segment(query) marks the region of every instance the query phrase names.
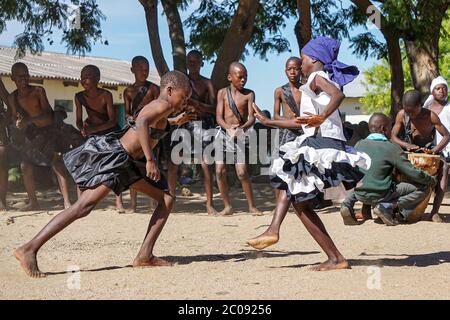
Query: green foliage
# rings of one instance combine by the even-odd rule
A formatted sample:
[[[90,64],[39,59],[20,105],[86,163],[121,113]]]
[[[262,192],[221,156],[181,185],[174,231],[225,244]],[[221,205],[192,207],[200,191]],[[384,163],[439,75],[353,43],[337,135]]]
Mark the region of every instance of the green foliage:
[[[19,168],[11,168],[8,173],[8,181],[11,182],[19,182],[21,180],[22,176],[21,171],[20,172]]]
[[[441,29],[442,33],[439,44],[439,67],[441,75],[450,82],[450,19],[444,19]]]
[[[382,62],[373,66],[364,72],[366,82],[364,83],[367,94],[360,100],[363,105],[364,112],[368,114],[375,112],[383,112],[389,115],[391,103],[390,92],[390,85],[391,81],[389,65],[386,59],[383,59]],[[440,73],[445,79],[450,80],[450,19],[447,18],[443,21],[441,31],[442,33],[439,44],[439,61]],[[403,60],[403,68],[405,76],[405,91],[408,90],[413,89],[413,84],[409,65],[405,57]]]
[[[238,0],[226,0],[222,1],[210,0],[203,0],[197,10],[192,13],[184,23],[190,30],[190,39],[187,47],[194,48],[199,48],[207,59],[214,59],[221,46],[239,2]],[[268,52],[282,53],[291,50],[291,45],[283,35],[286,25],[286,20],[292,18],[297,19],[297,12],[296,1],[286,0],[261,0],[255,19],[252,36],[249,42],[249,48],[262,59],[266,59]],[[322,0],[312,0],[311,3],[313,36],[326,35],[340,39],[349,36],[346,18],[339,5],[342,1]],[[244,53],[244,57],[251,52],[247,49]]]
[[[382,112],[389,116],[391,105],[391,80],[389,62],[384,58],[381,63],[375,65],[368,69],[364,73],[365,81],[364,85],[366,90],[366,95],[362,98],[360,100],[363,109],[366,114],[371,114],[375,112]],[[413,85],[409,65],[406,58],[403,61],[403,67],[405,74],[405,91],[408,90],[413,89]]]
[[[17,56],[22,57],[28,49],[33,55],[44,50],[44,43],[53,44],[51,37],[55,29],[63,30],[62,42],[66,44],[69,53],[78,54],[83,55],[91,50],[92,43],[101,42],[107,46],[107,41],[102,41],[101,20],[105,19],[95,0],[70,0],[64,2],[56,0],[35,0],[31,1],[23,0],[0,0],[0,33],[6,29],[7,21],[16,20],[24,25],[24,29],[22,33],[16,36],[14,44],[18,49]],[[78,7],[80,12],[80,25],[76,28],[68,28],[68,23],[73,19],[71,7]]]

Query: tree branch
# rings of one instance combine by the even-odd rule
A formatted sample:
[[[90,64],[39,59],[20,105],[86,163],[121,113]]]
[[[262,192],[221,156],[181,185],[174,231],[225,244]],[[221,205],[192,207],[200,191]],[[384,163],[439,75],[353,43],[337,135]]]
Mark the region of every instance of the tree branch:
[[[172,46],[172,52],[174,65],[174,69],[185,73],[187,72],[186,65],[186,46],[184,34],[183,26],[180,15],[178,9],[176,0],[161,0],[167,20],[169,28],[169,32]]]
[[[157,0],[139,0],[145,11],[146,21],[149,37],[152,54],[153,59],[157,69],[159,75],[161,76],[168,72],[169,68],[165,59],[162,48],[159,34],[158,23],[158,12],[157,8],[158,2]]]

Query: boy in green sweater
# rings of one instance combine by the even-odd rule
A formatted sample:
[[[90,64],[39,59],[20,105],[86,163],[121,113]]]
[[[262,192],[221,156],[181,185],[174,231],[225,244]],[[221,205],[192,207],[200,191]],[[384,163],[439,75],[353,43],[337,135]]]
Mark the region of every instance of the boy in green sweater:
[[[341,206],[341,213],[345,225],[354,225],[359,224],[355,218],[353,207],[357,200],[363,203],[374,206],[374,211],[377,215],[386,225],[391,226],[399,224],[394,218],[393,211],[398,208],[399,212],[403,219],[407,220],[409,214],[414,210],[417,205],[425,199],[430,186],[433,186],[436,182],[435,178],[422,171],[417,169],[406,159],[400,146],[389,141],[391,137],[392,126],[389,117],[380,113],[376,113],[370,118],[369,125],[369,129],[371,133],[367,138],[359,142],[355,147],[358,151],[363,152],[369,155],[372,161],[371,165],[369,170],[362,170],[365,174],[362,185],[357,188],[347,196]],[[395,183],[392,173],[395,168],[406,177],[408,178],[408,182]]]

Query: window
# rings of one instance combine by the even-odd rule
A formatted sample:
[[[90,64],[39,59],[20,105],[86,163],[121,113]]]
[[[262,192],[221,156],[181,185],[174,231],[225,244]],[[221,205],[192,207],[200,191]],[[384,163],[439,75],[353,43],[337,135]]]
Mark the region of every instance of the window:
[[[54,104],[54,109],[55,111],[59,110],[63,110],[67,112],[73,112],[73,100],[61,100],[55,99]]]

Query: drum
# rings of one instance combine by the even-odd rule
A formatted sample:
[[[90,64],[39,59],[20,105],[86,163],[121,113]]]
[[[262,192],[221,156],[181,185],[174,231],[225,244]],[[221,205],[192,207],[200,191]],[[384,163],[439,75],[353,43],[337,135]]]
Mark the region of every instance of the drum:
[[[435,155],[419,153],[407,153],[408,160],[418,169],[422,170],[433,176],[437,174],[442,159],[440,155]],[[433,191],[433,187],[429,187],[428,193],[425,198],[408,217],[408,222],[416,222],[420,221],[423,216],[428,205],[429,200]],[[394,178],[398,182],[407,181],[400,173]]]

